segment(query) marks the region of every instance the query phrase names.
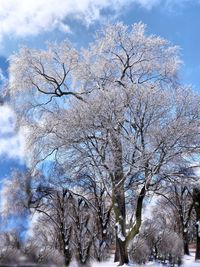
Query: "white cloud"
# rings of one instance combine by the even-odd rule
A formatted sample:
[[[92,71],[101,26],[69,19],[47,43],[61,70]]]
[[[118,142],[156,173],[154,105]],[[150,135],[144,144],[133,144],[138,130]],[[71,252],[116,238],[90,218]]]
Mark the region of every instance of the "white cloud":
[[[103,1],[97,0],[96,1],[90,0],[45,0],[0,0],[0,35],[2,39],[4,35],[9,35],[20,36],[35,35],[40,33],[44,31],[52,30],[56,28],[62,31],[66,32],[70,32],[70,27],[63,22],[67,18],[74,18],[79,19],[88,24],[95,20],[100,19],[100,10],[107,7],[124,5],[125,0],[113,0],[109,1],[101,0]]]
[[[120,13],[124,8],[125,6],[137,4],[144,8],[149,9],[158,4],[163,3],[170,5],[177,2],[182,3],[188,2],[188,0],[123,0],[80,0],[16,0],[0,0],[0,38],[2,39],[5,35],[21,37],[21,36],[36,35],[45,31],[50,31],[54,29],[70,33],[70,27],[65,22],[66,19],[76,19],[81,20],[82,23],[88,25],[97,20],[101,20],[101,11],[106,8],[108,8],[116,13]]]
[[[16,134],[15,129],[15,122],[16,120],[14,111],[7,105],[2,105],[4,106],[0,106],[0,156],[5,155],[10,158],[15,158],[22,159],[24,154],[24,140],[22,130],[19,130]]]
[[[66,24],[61,21],[60,21],[55,24],[58,29],[62,32],[67,33],[71,33],[70,27]]]
[[[0,136],[5,135],[3,134],[8,134],[13,133],[15,125],[15,115],[11,108],[7,105],[3,106],[0,106]]]

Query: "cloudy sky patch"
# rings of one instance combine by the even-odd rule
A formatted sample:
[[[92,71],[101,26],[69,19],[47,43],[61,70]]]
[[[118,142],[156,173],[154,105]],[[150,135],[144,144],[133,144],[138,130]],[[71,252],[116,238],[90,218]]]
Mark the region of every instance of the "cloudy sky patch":
[[[0,156],[6,155],[7,157],[11,158],[15,158],[22,159],[23,157],[24,152],[23,145],[23,136],[22,131],[16,132],[15,129],[15,125],[16,119],[15,114],[11,107],[7,105],[4,105],[0,106]]]
[[[0,88],[5,85],[8,79],[3,75],[7,72],[9,56],[18,51],[20,45],[23,45],[34,48],[43,48],[46,41],[55,42],[59,42],[68,38],[79,47],[87,47],[89,42],[91,42],[96,30],[99,30],[99,24],[107,22],[108,20],[121,21],[128,25],[141,21],[147,24],[147,32],[162,36],[174,44],[180,45],[182,49],[182,57],[185,64],[181,71],[181,78],[183,82],[191,84],[198,90],[200,85],[199,78],[199,68],[200,56],[199,51],[200,37],[198,33],[200,22],[199,16],[200,8],[200,0],[191,1],[187,0],[92,0],[0,0],[0,67],[4,71],[2,72],[0,68]],[[23,158],[23,136],[22,131],[15,133],[15,113],[9,105],[0,106],[0,156],[5,154],[12,158]]]
[[[40,33],[57,29],[66,33],[70,33],[71,31],[70,26],[64,22],[67,19],[76,19],[80,21],[85,25],[89,25],[98,20],[102,20],[102,10],[108,9],[106,10],[114,11],[115,15],[120,14],[124,8],[124,7],[137,5],[148,10],[152,9],[154,6],[162,4],[166,7],[171,7],[176,4],[182,5],[188,2],[188,0],[122,0],[109,0],[111,1],[103,0],[64,0],[42,0],[0,0],[0,35],[2,41],[5,35],[6,36],[12,35],[17,37],[21,37],[40,34]]]

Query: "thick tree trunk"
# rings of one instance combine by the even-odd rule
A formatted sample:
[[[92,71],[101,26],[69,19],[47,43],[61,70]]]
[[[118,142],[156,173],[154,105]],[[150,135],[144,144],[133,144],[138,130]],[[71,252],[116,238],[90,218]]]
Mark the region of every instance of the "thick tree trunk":
[[[197,228],[196,233],[196,250],[195,259],[198,260],[200,259],[200,189],[196,188],[194,188],[193,193],[193,198],[194,204],[196,215],[196,230]]]
[[[122,147],[121,142],[119,136],[115,133],[111,133],[112,144],[113,148],[114,169],[114,173],[111,178],[113,186],[112,191],[112,199],[113,207],[115,215],[116,223],[116,247],[115,260],[118,260],[118,254],[119,256],[119,265],[123,265],[128,263],[129,261],[127,248],[130,241],[138,234],[140,226],[141,226],[142,210],[143,201],[146,194],[146,191],[148,187],[148,183],[145,184],[141,190],[137,202],[136,211],[135,215],[136,219],[136,223],[132,228],[127,237],[126,232],[126,207],[125,202],[124,181],[123,162],[122,157],[123,153],[122,152]],[[148,180],[148,173],[145,173],[146,182]]]
[[[126,243],[126,241],[123,242],[121,239],[116,236],[116,248],[115,253],[114,262],[119,262],[119,265],[127,264],[129,261],[127,248]]]
[[[118,261],[119,261],[119,265],[121,265],[125,264],[129,262],[128,255],[126,237],[126,222],[125,203],[125,199],[124,190],[121,186],[121,188],[115,189],[113,191],[113,202],[115,215],[116,221],[116,247],[115,260]]]
[[[126,243],[126,241],[122,241],[121,239],[118,240],[119,244],[120,260],[119,265],[121,265],[128,264],[129,262],[128,253]]]
[[[124,180],[123,166],[122,153],[122,147],[120,139],[118,133],[112,131],[111,136],[113,149],[114,171],[112,178],[111,177],[113,186],[112,191],[112,202],[115,215],[116,225],[116,260],[119,252],[119,265],[123,265],[128,263],[129,261],[127,248],[126,235],[126,208],[125,203]]]
[[[144,198],[146,194],[146,188],[145,186],[141,189],[137,202],[135,215],[136,221],[134,225],[125,238],[125,231],[123,231],[124,235],[119,232],[118,231],[118,224],[116,228],[116,232],[117,230],[116,237],[116,244],[115,261],[119,261],[121,266],[122,265],[129,262],[128,257],[127,247],[130,241],[134,239],[134,238],[139,232],[140,227],[142,222],[142,207]]]

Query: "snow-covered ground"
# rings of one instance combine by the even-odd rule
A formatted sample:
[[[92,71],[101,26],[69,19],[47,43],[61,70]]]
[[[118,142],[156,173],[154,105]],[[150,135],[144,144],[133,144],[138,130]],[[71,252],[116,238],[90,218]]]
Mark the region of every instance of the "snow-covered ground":
[[[186,267],[186,266],[189,267],[200,267],[200,261],[196,262],[195,262],[194,258],[194,254],[191,254],[191,256],[184,256],[184,261],[183,259],[184,264],[181,266]]]
[[[192,256],[184,256],[183,263],[184,264],[180,266],[182,267],[200,267],[200,260],[199,262],[195,262],[194,258],[194,254],[190,255]],[[166,265],[164,265],[160,263],[150,262],[148,262],[148,263],[144,265],[139,265],[133,264],[127,265],[130,267],[169,267]],[[117,265],[118,264],[111,262],[113,261],[106,261],[108,262],[100,263],[93,263],[92,262],[91,267],[116,267]],[[72,267],[78,267],[76,263],[74,262],[69,266]]]

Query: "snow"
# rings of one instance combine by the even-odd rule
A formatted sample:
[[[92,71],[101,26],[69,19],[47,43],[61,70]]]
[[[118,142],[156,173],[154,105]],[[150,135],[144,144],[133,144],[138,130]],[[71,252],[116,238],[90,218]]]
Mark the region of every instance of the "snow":
[[[195,262],[194,258],[194,254],[190,255],[192,256],[184,256],[183,263],[184,264],[180,266],[182,267],[200,267],[200,260],[199,262]],[[162,265],[161,263],[149,262],[144,265],[131,264],[127,265],[123,265],[123,267],[158,267],[167,267],[167,265]],[[91,265],[91,267],[114,267],[118,266],[118,263],[113,263],[113,257],[110,261],[98,263],[99,262],[93,262]],[[75,261],[70,264],[70,267],[78,267],[78,266]]]
[[[125,239],[124,235],[120,232],[118,233],[118,237],[123,243],[125,240]]]
[[[125,241],[125,238],[123,234],[122,235],[121,226],[118,221],[116,224],[117,231],[117,235],[118,237],[122,242]]]
[[[183,263],[182,267],[183,266],[184,267],[188,266],[186,267],[200,267],[200,261],[197,261],[195,262],[194,254],[192,253],[191,252],[191,256],[184,256]]]

